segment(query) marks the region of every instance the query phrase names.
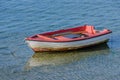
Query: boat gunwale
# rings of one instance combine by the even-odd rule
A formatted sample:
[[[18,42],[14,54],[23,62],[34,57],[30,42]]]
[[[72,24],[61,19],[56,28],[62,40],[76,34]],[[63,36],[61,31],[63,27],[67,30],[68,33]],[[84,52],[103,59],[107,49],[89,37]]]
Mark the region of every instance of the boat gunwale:
[[[44,42],[52,42],[56,43],[60,42],[58,43],[69,42],[80,41],[89,39],[98,37],[112,33],[111,29],[110,31],[109,29],[108,32],[100,34],[95,35],[82,38],[79,38],[71,40],[60,40],[62,41],[58,40],[51,40],[53,41],[47,40],[42,41],[44,40],[30,40],[26,39],[26,41],[31,41]],[[44,34],[44,33],[43,32],[43,34]],[[34,36],[35,36],[35,35],[34,34]]]

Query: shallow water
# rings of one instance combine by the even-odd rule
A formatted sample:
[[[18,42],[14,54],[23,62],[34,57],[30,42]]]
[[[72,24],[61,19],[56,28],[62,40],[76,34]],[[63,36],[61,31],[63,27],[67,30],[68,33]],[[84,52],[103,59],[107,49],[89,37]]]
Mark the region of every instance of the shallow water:
[[[97,0],[93,2],[94,1],[86,0],[82,1],[78,0],[68,0],[70,1],[64,0],[57,1],[51,0],[18,0],[20,1],[12,0],[0,0],[0,80],[97,80],[119,80],[120,78],[120,36],[119,38],[120,30],[119,32],[120,26],[120,0],[113,1],[113,0],[106,1],[104,0]],[[93,49],[77,50],[64,52],[44,53],[34,53],[27,45],[24,40],[26,36],[31,36],[31,35],[43,32],[61,29],[68,28],[81,25],[85,25],[83,24],[88,24],[96,26],[97,29],[100,29],[107,28],[113,31],[110,40],[107,44],[108,45],[103,45],[97,48],[93,46]]]

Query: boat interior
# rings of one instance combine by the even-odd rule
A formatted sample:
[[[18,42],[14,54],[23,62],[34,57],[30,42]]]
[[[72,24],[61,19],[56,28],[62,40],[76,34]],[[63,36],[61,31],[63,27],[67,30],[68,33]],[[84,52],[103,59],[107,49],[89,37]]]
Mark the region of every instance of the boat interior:
[[[38,34],[34,36],[30,37],[35,39],[38,40],[44,40],[47,41],[45,40],[50,41],[68,41],[72,40],[83,39],[93,36],[97,34],[103,33],[103,32],[107,31],[107,29],[101,30],[103,31],[96,30],[95,31],[94,26],[84,25],[86,26],[82,26],[74,28],[60,30],[51,32],[44,33],[42,34]]]

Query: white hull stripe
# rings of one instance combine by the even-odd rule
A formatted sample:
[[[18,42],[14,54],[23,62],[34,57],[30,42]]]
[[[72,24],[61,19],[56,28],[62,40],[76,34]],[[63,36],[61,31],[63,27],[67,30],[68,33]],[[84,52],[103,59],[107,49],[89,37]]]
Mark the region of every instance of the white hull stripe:
[[[78,47],[90,45],[97,43],[98,43],[108,40],[110,36],[110,34],[105,34],[107,35],[104,35],[97,37],[92,38],[84,40],[69,42],[43,42],[35,41],[31,41],[27,40],[26,42],[28,43],[29,47],[34,48],[61,48],[74,47]]]

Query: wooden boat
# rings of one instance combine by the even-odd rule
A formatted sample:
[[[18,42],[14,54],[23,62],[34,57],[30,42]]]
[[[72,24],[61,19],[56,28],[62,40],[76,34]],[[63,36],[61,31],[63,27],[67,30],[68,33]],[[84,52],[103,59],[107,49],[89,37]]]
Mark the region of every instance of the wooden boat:
[[[98,44],[106,42],[108,42],[109,38],[110,38],[110,34],[112,31],[107,29],[99,30],[94,29],[94,26],[88,25],[83,25],[85,26],[80,26],[73,28],[59,30],[50,32],[46,32],[44,33],[38,34],[28,37],[25,39],[29,46],[30,47],[34,50],[33,51],[37,52],[44,51],[60,51],[71,50],[75,49],[82,48]]]

